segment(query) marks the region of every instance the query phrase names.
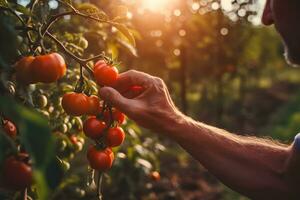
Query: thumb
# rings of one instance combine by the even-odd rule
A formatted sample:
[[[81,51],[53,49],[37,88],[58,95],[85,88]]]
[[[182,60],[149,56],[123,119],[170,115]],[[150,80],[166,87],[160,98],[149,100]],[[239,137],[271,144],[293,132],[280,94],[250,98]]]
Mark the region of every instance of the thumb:
[[[99,94],[102,99],[110,103],[114,106],[121,111],[126,113],[126,111],[130,105],[130,99],[128,99],[123,96],[116,90],[110,87],[104,87],[100,89]]]
[[[299,183],[300,179],[300,133],[297,135],[296,136],[294,142],[292,146],[291,153],[289,158],[287,162],[287,172],[289,177],[293,179],[293,181],[295,181]]]

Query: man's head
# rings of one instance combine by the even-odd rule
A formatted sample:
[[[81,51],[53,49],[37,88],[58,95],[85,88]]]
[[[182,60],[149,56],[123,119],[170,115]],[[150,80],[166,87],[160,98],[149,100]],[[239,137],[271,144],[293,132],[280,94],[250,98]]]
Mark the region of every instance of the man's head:
[[[300,65],[300,0],[267,0],[262,19],[262,22],[266,25],[270,25],[274,24],[276,28],[282,37],[286,48],[285,54],[287,59],[290,63]]]

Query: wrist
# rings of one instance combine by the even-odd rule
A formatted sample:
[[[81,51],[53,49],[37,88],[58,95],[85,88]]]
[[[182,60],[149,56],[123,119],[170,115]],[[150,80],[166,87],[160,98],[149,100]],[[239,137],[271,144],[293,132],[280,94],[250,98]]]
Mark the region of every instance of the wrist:
[[[186,116],[182,113],[179,111],[177,110],[172,113],[173,114],[168,115],[165,120],[163,120],[164,122],[162,130],[163,134],[172,139],[176,141],[181,139],[180,138],[185,134],[183,134],[186,130],[186,128],[191,122],[193,120]]]

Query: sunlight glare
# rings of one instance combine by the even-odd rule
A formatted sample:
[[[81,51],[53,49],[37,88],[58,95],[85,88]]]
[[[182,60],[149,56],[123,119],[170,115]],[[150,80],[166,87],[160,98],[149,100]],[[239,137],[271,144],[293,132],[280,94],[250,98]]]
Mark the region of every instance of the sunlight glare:
[[[142,0],[142,6],[144,9],[148,9],[152,11],[158,11],[162,10],[168,6],[171,2],[173,0]]]

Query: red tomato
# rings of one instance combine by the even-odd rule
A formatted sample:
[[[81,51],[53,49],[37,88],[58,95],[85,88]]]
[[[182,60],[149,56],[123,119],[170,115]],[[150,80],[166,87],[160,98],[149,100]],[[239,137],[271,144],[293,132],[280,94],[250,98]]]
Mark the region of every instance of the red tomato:
[[[57,53],[54,53],[50,54],[38,56],[37,56],[31,64],[31,71],[34,78],[36,82],[50,83],[56,81],[65,75],[66,71],[66,65],[64,60],[62,56]]]
[[[121,112],[118,110],[114,110],[113,113],[113,119],[119,123],[119,124],[123,124],[125,121],[125,115]]]
[[[32,56],[28,56],[30,57],[24,57],[19,61],[17,62],[15,66],[16,68],[16,79],[21,82],[25,84],[30,84],[35,82],[33,78],[33,76],[31,72],[31,64],[35,58]]]
[[[32,168],[27,164],[21,160],[23,156],[20,156],[20,160],[12,156],[5,160],[3,168],[3,177],[5,186],[12,189],[19,190],[25,189],[27,187],[31,186],[31,185],[33,181]]]
[[[100,101],[98,97],[94,95],[93,95],[89,97],[88,96],[89,107],[89,111],[86,113],[89,115],[96,115],[100,113],[101,111]]]
[[[103,114],[103,118],[106,123],[110,123],[112,119],[113,121],[113,117],[111,120],[110,112],[109,111],[105,111]]]
[[[125,134],[122,128],[121,127],[117,127],[115,128],[110,128],[107,133],[106,141],[107,145],[111,147],[115,147],[119,146],[123,143],[125,138]]]
[[[13,138],[16,138],[17,134],[17,129],[15,125],[11,121],[7,120],[5,120],[4,123],[3,127],[5,132],[7,133],[7,135]]]
[[[155,181],[159,181],[161,178],[160,173],[156,171],[153,171],[152,173],[151,171],[150,178]]]
[[[98,60],[94,66],[94,71],[99,67],[105,66],[108,64],[103,60],[99,60],[99,62]]]
[[[106,123],[105,122],[100,120],[95,117],[91,117],[85,121],[83,126],[83,130],[86,136],[92,139],[96,139],[95,140],[99,139],[102,135],[106,127]]]
[[[75,135],[71,135],[69,138],[72,144],[76,145],[78,142],[77,137]]]
[[[131,89],[130,90],[134,92],[140,92],[144,89],[143,88],[142,86],[133,86],[129,88]]]
[[[119,123],[120,125],[124,123],[125,121],[125,115],[121,112],[115,109],[112,112],[112,120],[113,120]],[[104,115],[104,121],[108,123],[110,123],[111,118],[110,113],[109,111],[105,111],[103,115]]]
[[[80,116],[88,113],[89,109],[90,109],[89,105],[89,101],[87,96],[85,94],[81,93],[76,93],[72,92],[64,95],[62,99],[62,106],[66,113],[70,115],[76,116]]]
[[[98,61],[94,67],[94,76],[96,81],[98,85],[105,86],[113,86],[115,83],[118,77],[118,70],[116,67],[110,66],[105,63],[102,62],[104,61]]]
[[[91,146],[88,150],[87,154],[87,158],[92,169],[98,170],[101,171],[105,171],[109,170],[112,166],[114,158],[114,154],[110,148],[107,148],[103,150],[98,150],[95,146]]]

